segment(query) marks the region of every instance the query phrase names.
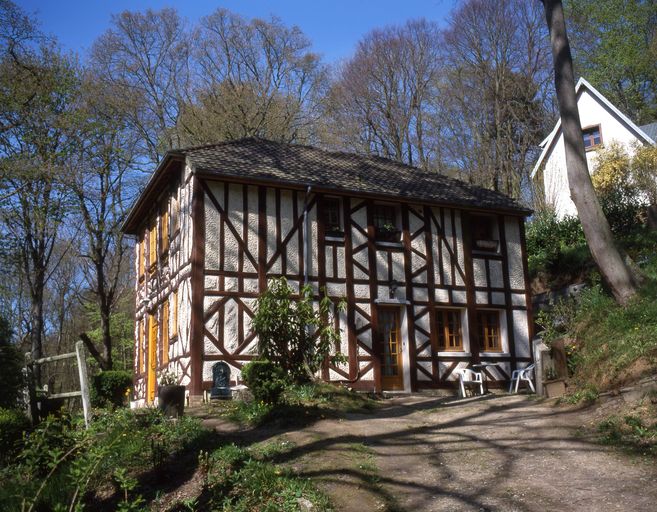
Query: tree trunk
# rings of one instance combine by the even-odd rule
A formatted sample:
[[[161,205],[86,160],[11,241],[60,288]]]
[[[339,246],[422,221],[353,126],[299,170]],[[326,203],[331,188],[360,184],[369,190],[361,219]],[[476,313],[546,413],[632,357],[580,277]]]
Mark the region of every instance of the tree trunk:
[[[44,324],[43,305],[43,291],[44,285],[42,284],[36,284],[32,294],[31,314],[32,316],[32,329],[30,334],[31,348],[31,355],[33,360],[39,359],[43,357],[43,338],[42,336]],[[36,385],[40,387],[42,382],[40,365],[36,364],[34,367],[33,375]]]
[[[112,368],[108,368],[106,362],[103,357],[100,353],[95,346],[93,342],[86,333],[80,333],[79,336],[83,342],[85,346],[92,356],[97,362],[103,371],[111,369]]]
[[[561,0],[542,0],[545,8],[546,18],[550,34],[555,73],[555,84],[564,139],[567,173],[571,197],[576,207],[590,251],[605,280],[610,287],[617,302],[624,305],[636,292],[638,281],[624,262],[622,257],[615,245],[608,222],[601,209],[589,175],[576,96],[571,54],[567,36],[563,8]]]
[[[103,352],[102,355],[105,362],[105,370],[111,370],[113,366],[111,347],[112,349],[112,341],[110,328],[111,308],[106,300],[101,300],[99,305],[100,307],[100,323],[102,339],[102,348]]]

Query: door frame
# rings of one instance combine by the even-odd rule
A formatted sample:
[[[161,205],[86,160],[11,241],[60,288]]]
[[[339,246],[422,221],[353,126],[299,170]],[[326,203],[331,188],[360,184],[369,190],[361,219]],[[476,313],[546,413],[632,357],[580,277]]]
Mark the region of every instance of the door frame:
[[[377,304],[377,322],[376,331],[379,361],[380,361],[380,367],[379,371],[381,384],[381,391],[402,391],[406,390],[407,371],[406,370],[408,354],[406,348],[407,344],[403,335],[403,328],[404,322],[403,313],[403,309],[397,305],[381,304]],[[392,312],[396,318],[398,338],[397,342],[398,346],[397,353],[397,365],[399,369],[399,375],[395,377],[395,382],[391,385],[386,382],[386,378],[383,374],[384,356],[384,347],[387,342],[384,338],[381,329],[381,312]]]

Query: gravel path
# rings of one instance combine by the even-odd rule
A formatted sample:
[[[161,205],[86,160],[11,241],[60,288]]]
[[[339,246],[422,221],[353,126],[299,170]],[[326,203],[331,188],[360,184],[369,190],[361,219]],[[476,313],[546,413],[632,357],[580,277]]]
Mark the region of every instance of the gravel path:
[[[294,447],[279,459],[300,474],[314,479],[331,497],[338,511],[366,512],[372,510],[441,511],[609,511],[620,510],[657,511],[657,468],[653,465],[597,443],[583,435],[580,427],[589,421],[591,412],[585,409],[556,407],[550,402],[532,400],[525,396],[490,396],[464,401],[452,401],[431,397],[402,397],[388,400],[383,407],[369,414],[353,414],[342,420],[323,420],[303,429],[274,435],[277,439],[290,441]]]

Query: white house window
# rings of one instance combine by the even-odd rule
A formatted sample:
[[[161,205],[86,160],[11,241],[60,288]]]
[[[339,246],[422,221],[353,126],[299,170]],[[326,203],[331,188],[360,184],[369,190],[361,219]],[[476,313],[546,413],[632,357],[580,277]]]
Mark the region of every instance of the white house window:
[[[583,129],[583,137],[585,148],[589,150],[601,145],[602,141],[601,134],[600,125],[590,127]]]
[[[497,253],[499,250],[499,229],[496,217],[487,215],[472,215],[471,220],[473,239],[473,249],[476,251],[490,252]]]

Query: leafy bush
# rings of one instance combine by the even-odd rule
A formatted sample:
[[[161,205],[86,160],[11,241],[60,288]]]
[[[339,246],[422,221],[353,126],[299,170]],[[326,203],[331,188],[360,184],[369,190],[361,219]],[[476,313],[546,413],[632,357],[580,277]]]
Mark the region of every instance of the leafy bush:
[[[19,448],[19,442],[22,438],[24,432],[28,430],[30,426],[29,418],[21,411],[16,409],[10,409],[0,408],[0,465],[4,465],[10,461]]]
[[[528,265],[530,274],[533,278],[541,271],[547,271],[553,273],[558,273],[559,269],[572,269],[573,262],[578,262],[576,266],[581,267],[582,253],[584,261],[587,261],[590,257],[581,225],[577,217],[567,216],[559,221],[553,211],[544,211],[535,214],[531,221],[527,226],[527,236],[526,241],[528,257]]]
[[[288,285],[286,278],[271,279],[267,290],[258,298],[256,312],[253,321],[253,328],[258,335],[260,355],[282,368],[293,381],[299,383],[308,382],[321,366],[339,340],[339,334],[333,327],[332,316],[335,309],[344,309],[344,301],[336,305],[326,296],[319,300],[319,307],[315,310],[315,300],[312,286],[306,285],[302,287],[296,299],[294,290]],[[341,358],[340,353],[333,357]]]
[[[290,443],[270,443],[245,449],[231,444],[202,457],[201,466],[205,468],[208,492],[210,499],[209,507],[213,510],[256,511],[299,511],[299,499],[308,500],[313,506],[313,510],[332,510],[330,503],[326,497],[314,488],[309,479],[301,478],[288,469],[274,464],[270,460],[281,454]]]
[[[270,361],[266,360],[256,360],[245,365],[242,370],[242,375],[246,384],[253,394],[256,401],[263,402],[267,404],[274,404],[278,402],[287,382],[285,373],[281,367]]]
[[[85,429],[80,418],[50,416],[31,432],[15,462],[4,470],[0,484],[0,502],[9,510],[82,510],[85,499],[90,500],[97,490],[111,486],[120,488],[123,500],[118,509],[126,510],[140,501],[135,476],[138,472],[157,468],[175,453],[200,441],[205,434],[198,420],[186,417],[174,421],[166,419],[155,409],[135,412],[128,409],[119,409],[115,411],[99,411],[89,429]]]
[[[0,372],[0,389],[3,391],[0,394],[0,407],[10,409],[18,406],[22,393],[24,385],[23,376],[24,357],[19,350],[18,347],[11,342],[11,331],[7,322],[4,318],[0,317],[0,360],[2,363],[2,369]]]
[[[95,407],[104,407],[108,408],[121,407],[125,405],[127,400],[127,390],[131,389],[133,384],[132,374],[126,371],[114,370],[103,371],[94,376],[91,397],[92,402]]]

